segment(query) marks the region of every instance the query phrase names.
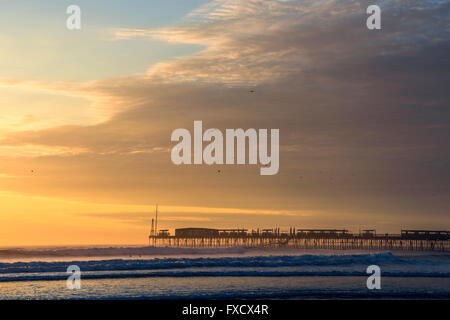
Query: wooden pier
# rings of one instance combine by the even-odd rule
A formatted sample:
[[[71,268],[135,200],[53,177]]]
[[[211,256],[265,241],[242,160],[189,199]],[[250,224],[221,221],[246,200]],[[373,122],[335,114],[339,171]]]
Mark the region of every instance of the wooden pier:
[[[201,248],[218,248],[238,246],[248,248],[285,248],[349,250],[353,249],[368,250],[402,250],[425,251],[435,251],[446,252],[450,251],[450,231],[422,230],[402,230],[400,234],[376,234],[376,230],[365,230],[356,234],[352,233],[347,230],[329,229],[301,229],[291,228],[283,233],[279,228],[247,231],[247,229],[218,229],[196,228],[175,229],[175,235],[171,235],[167,230],[156,231],[152,229],[149,239],[149,245],[158,246]]]

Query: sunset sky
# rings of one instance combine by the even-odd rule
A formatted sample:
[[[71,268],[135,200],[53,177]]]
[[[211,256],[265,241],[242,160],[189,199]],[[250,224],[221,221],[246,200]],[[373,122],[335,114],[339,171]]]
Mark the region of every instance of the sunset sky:
[[[348,228],[353,231],[365,228],[376,228],[378,232],[399,233],[401,228],[450,229],[450,2],[441,0],[394,0],[374,1],[330,0],[216,0],[211,2],[198,0],[100,0],[49,1],[16,0],[2,2],[0,16],[0,246],[91,244],[146,244],[156,202],[160,207],[159,227],[171,229],[185,226],[215,227]],[[260,176],[259,165],[197,166],[175,166],[170,160],[171,132],[179,127],[193,130],[193,120],[202,120],[204,128],[280,128],[280,170],[276,176]],[[82,12],[82,30],[66,29],[66,8],[72,4],[80,5]],[[382,30],[368,30],[366,9],[369,4],[378,4],[382,11]]]

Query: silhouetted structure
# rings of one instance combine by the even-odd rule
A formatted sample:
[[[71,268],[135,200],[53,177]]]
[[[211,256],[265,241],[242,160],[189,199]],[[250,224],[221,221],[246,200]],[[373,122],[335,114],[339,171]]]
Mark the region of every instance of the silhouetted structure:
[[[358,234],[352,233],[345,229],[298,229],[292,227],[287,231],[281,231],[280,228],[251,230],[250,232],[246,229],[222,229],[200,228],[184,228],[176,229],[173,237],[168,230],[162,230],[158,232],[153,227],[149,239],[149,244],[156,246],[195,247],[228,247],[233,246],[254,247],[317,249],[359,249],[382,250],[407,250],[430,251],[450,251],[450,231],[420,230],[401,230],[401,234],[377,234],[375,229],[364,230]]]

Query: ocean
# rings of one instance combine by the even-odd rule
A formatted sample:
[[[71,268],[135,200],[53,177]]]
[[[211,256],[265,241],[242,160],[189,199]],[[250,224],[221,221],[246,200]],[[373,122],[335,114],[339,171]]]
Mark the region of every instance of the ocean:
[[[450,253],[399,251],[385,252],[277,249],[249,249],[238,247],[213,249],[119,246],[89,247],[0,248],[0,299],[213,299],[450,299]],[[369,265],[378,265],[381,270],[381,289],[369,290],[366,284],[368,276],[366,270]],[[67,289],[67,268],[74,264],[80,268],[81,289],[76,290]]]

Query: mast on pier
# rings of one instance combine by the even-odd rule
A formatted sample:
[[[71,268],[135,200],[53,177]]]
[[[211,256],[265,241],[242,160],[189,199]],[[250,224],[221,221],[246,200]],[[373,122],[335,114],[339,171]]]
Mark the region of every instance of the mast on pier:
[[[156,215],[155,219],[156,217],[155,224],[155,235],[158,235],[157,227],[158,219],[158,204],[156,204],[155,209],[155,217]]]

